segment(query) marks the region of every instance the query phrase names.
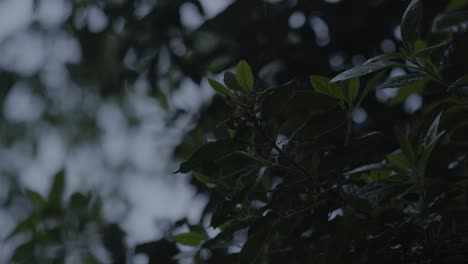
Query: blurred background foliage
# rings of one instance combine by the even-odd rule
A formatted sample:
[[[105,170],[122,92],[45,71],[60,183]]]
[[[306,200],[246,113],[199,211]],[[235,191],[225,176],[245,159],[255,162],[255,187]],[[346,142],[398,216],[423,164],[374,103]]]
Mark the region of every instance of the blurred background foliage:
[[[173,175],[179,159],[186,159],[196,148],[226,131],[215,124],[224,119],[225,104],[207,86],[207,77],[213,77],[233,67],[241,59],[247,60],[258,77],[256,86],[269,87],[295,80],[299,86],[307,86],[310,73],[333,76],[378,54],[394,52],[401,46],[400,19],[409,1],[379,0],[124,0],[95,1],[81,0],[5,0],[0,3],[0,101],[2,109],[0,120],[0,201],[2,205],[0,220],[4,227],[0,232],[0,261],[23,263],[141,263],[172,263],[174,256],[185,249],[167,240],[158,239],[181,229],[197,229],[197,224],[206,225],[209,215],[202,212],[207,200],[206,188],[185,175]],[[409,119],[432,95],[417,92],[399,99],[394,106],[380,112],[383,104],[396,96],[395,90],[378,90],[355,115],[356,131],[364,131],[369,125],[380,131],[392,131],[395,124]],[[466,0],[424,1],[423,29],[427,29],[441,9],[459,9],[468,5]],[[466,49],[454,49],[459,54],[450,57],[453,76],[466,69]],[[463,47],[467,41],[462,33],[456,45]],[[394,69],[390,74],[394,76],[401,74],[402,69]],[[383,138],[382,142],[394,143],[391,138]],[[368,111],[373,113],[371,121],[367,117]]]

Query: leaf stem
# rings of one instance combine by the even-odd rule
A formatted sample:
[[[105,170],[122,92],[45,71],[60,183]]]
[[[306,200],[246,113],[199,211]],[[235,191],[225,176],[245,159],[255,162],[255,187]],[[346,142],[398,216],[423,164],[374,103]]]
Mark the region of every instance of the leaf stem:
[[[350,139],[352,131],[352,118],[353,112],[352,110],[347,112],[347,125],[345,137],[345,146],[348,146]]]

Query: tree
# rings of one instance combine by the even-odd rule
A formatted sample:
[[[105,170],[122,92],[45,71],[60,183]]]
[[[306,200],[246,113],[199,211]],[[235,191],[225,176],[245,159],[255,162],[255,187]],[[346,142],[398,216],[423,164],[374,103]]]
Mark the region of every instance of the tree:
[[[295,81],[276,87],[263,87],[256,81],[249,65],[243,60],[237,65],[235,73],[225,72],[224,84],[210,79],[212,88],[223,97],[229,108],[228,119],[220,123],[225,134],[199,148],[180,166],[179,172],[192,172],[193,177],[209,188],[211,195],[211,227],[220,229],[219,234],[209,238],[202,232],[195,230],[173,237],[178,243],[197,247],[194,263],[464,263],[468,260],[467,247],[468,235],[466,217],[467,202],[466,121],[466,65],[459,62],[459,54],[466,54],[465,14],[454,1],[434,18],[429,29],[424,28],[426,19],[422,1],[412,0],[405,12],[401,22],[402,47],[398,52],[379,55],[330,79],[316,75],[310,76],[311,88]],[[360,107],[366,108],[370,94],[379,89],[397,89],[396,96],[388,103],[368,112],[368,125],[358,129],[353,119]],[[412,94],[422,94],[425,103],[416,114],[403,116],[394,109]],[[404,69],[404,74],[390,77],[387,72],[396,68]],[[384,119],[392,129],[381,129],[378,119]]]
[[[100,5],[112,22],[123,19],[126,23],[123,31],[116,32],[109,26],[99,34],[75,27],[70,19],[69,26],[83,46],[83,64],[68,67],[72,78],[77,82],[96,85],[103,96],[125,96],[125,89],[139,77],[149,80],[153,96],[166,106],[166,96],[186,76],[199,83],[209,73],[224,73],[223,83],[210,78],[209,83],[219,95],[200,115],[197,126],[175,152],[177,156],[186,158],[178,172],[191,172],[196,186],[211,197],[203,215],[217,231],[211,232],[201,223],[195,224],[183,219],[174,224],[164,239],[139,245],[129,254],[146,254],[151,263],[173,263],[184,257],[196,263],[372,263],[376,262],[429,263],[465,263],[467,258],[466,207],[466,82],[466,22],[466,1],[411,1],[399,26],[399,17],[407,3],[398,1],[342,1],[335,5],[326,1],[281,1],[239,0],[194,30],[184,27],[179,12],[184,4],[192,5],[202,13],[203,9],[198,1],[169,1],[159,1],[141,18],[134,12],[140,1],[118,1]],[[47,199],[27,190],[23,194],[33,205],[32,222],[20,223],[13,235],[32,234],[49,219],[84,219],[79,226],[95,222],[114,263],[122,263],[123,234],[118,226],[102,224],[97,201],[86,195],[74,194],[64,209],[60,186],[64,176],[59,173]],[[16,249],[15,263],[40,261],[35,254],[43,249],[33,234],[31,242]],[[70,234],[67,221],[37,233],[55,245],[64,241],[62,236],[54,236],[55,231]],[[373,95],[389,89],[397,90],[396,96],[381,104]],[[62,252],[45,256],[44,262],[63,262],[67,255]],[[399,51],[394,51],[398,38],[394,28],[399,28],[403,42]],[[381,45],[386,53],[363,62],[359,61],[376,55]],[[135,55],[132,65],[123,63],[127,54]],[[207,133],[214,134],[217,140],[205,143]],[[11,82],[16,76],[9,72],[2,82]],[[89,4],[78,1],[74,5],[75,11]],[[99,262],[91,253],[82,261]],[[161,89],[165,80],[171,84],[169,91]],[[413,100],[422,100],[422,106],[407,104]],[[337,73],[354,64],[359,65],[331,78]],[[176,119],[180,112],[168,107]],[[82,209],[69,211],[74,203]],[[401,104],[413,106],[406,112]]]

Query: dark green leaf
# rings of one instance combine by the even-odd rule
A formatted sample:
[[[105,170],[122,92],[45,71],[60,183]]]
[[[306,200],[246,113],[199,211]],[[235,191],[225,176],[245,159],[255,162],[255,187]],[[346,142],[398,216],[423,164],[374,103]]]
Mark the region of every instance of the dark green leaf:
[[[449,91],[457,91],[457,89],[462,88],[466,86],[468,86],[468,74],[459,78],[454,82],[451,84],[448,90]]]
[[[391,99],[389,103],[390,105],[394,105],[402,103],[412,94],[422,92],[427,82],[428,81],[424,79],[420,81],[400,88],[397,93],[396,96]]]
[[[169,110],[170,108],[169,102],[167,96],[163,93],[161,92],[156,95],[155,96],[160,105],[166,110]]]
[[[200,182],[206,184],[212,184],[216,185],[219,184],[218,180],[215,179],[207,176],[204,174],[200,173],[193,171],[195,172],[192,172],[193,177],[194,177]]]
[[[188,225],[188,227],[190,231],[191,232],[195,232],[203,234],[205,234],[206,237],[208,237],[206,233],[206,231],[204,227],[200,225]]]
[[[240,155],[244,157],[246,157],[252,160],[252,161],[259,162],[257,163],[261,164],[265,163],[265,160],[261,159],[262,158],[258,156],[254,153],[243,151],[234,151],[233,154]]]
[[[439,113],[431,124],[423,140],[422,144],[423,148],[431,145],[437,138],[439,133],[438,132],[439,130],[440,120],[442,116],[442,113]]]
[[[90,254],[88,254],[83,260],[83,264],[100,264],[100,262],[97,258]]]
[[[254,80],[252,71],[250,66],[245,60],[241,60],[238,64],[236,68],[236,74],[237,80],[238,82],[245,91],[248,91],[252,90],[253,86],[253,82]]]
[[[31,231],[35,228],[36,228],[37,222],[38,219],[37,219],[36,215],[30,215],[16,225],[16,226],[6,238],[7,241],[17,235],[22,234],[20,233]]]
[[[267,238],[268,237],[266,232],[264,231],[260,231],[256,233],[249,237],[243,246],[240,253],[240,263],[250,264],[255,263],[262,257],[264,253],[263,252],[265,249],[265,245]]]
[[[404,153],[411,163],[414,162],[415,158],[415,154],[413,148],[406,135],[403,134],[400,130],[396,130],[396,135],[399,142],[400,147]]]
[[[426,167],[426,165],[427,161],[432,153],[433,149],[437,143],[442,137],[444,134],[445,136],[445,131],[438,132],[440,131],[439,130],[440,120],[443,113],[439,113],[432,123],[431,124],[426,134],[423,139],[422,143],[419,150],[419,154],[418,167],[421,169],[425,167]]]
[[[357,189],[353,191],[353,196],[366,199],[374,206],[379,206],[382,201],[391,197],[395,197],[410,186],[406,183],[393,183],[387,182],[375,181]]]
[[[214,228],[217,228],[230,222],[234,219],[235,219],[241,214],[240,209],[235,207],[237,203],[231,200],[224,199],[226,200],[222,200],[217,206],[211,218],[210,225],[210,226]]]
[[[299,119],[299,118],[287,120],[281,127],[279,132],[286,137],[285,143],[295,139],[308,142],[311,141],[316,141],[320,138],[338,131],[343,127],[346,121],[346,115],[341,111],[334,111],[324,115],[320,115],[308,118]]]
[[[353,78],[349,80],[348,85],[345,92],[347,102],[351,105],[353,105],[355,99],[359,93],[359,91],[360,83],[359,78]]]
[[[363,76],[386,68],[391,66],[395,63],[390,61],[384,60],[380,60],[352,68],[342,73],[335,77],[331,80],[332,83],[349,79],[356,77]]]
[[[404,86],[410,85],[420,81],[426,78],[426,75],[422,73],[410,73],[412,74],[407,74],[399,76],[391,77],[387,79],[378,87],[379,89],[392,88],[398,88]]]
[[[86,196],[80,193],[74,193],[70,198],[69,204],[70,208],[79,209],[87,208],[87,207],[89,203],[89,197]]]
[[[179,251],[175,242],[171,242],[165,239],[159,240],[137,245],[134,250],[136,254],[145,254],[149,260],[148,264],[157,264],[161,263],[168,264],[174,264],[178,263],[175,258]]]
[[[225,72],[223,82],[224,80],[225,85],[231,90],[236,91],[242,91],[242,89],[239,83],[238,83],[236,75],[231,72]]]
[[[327,78],[322,76],[315,75],[311,75],[313,76],[310,76],[310,81],[312,85],[316,91],[324,94],[328,94],[328,85],[330,82],[331,81]]]
[[[453,32],[451,33],[460,32],[464,32],[468,31],[468,11],[458,11],[460,12],[455,12],[444,14],[437,16],[433,23],[432,30],[434,32]]]
[[[311,77],[310,75],[310,81],[315,90],[320,93],[324,94],[342,101],[343,97],[339,88],[336,84],[332,84],[328,78],[316,75],[312,75]]]
[[[423,40],[419,39],[415,41],[413,49],[413,52],[416,53],[426,48],[427,48],[427,42]]]
[[[197,231],[191,231],[191,232],[179,234],[175,236],[174,237],[175,241],[176,241],[181,244],[189,246],[196,246],[208,238],[207,234],[205,232]]]
[[[405,57],[403,54],[399,53],[387,53],[379,55],[378,55],[367,60],[363,65],[367,65],[377,61],[382,61],[382,60],[386,61],[402,59],[405,59]]]
[[[210,142],[204,145],[195,151],[188,160],[182,163],[179,168],[176,172],[186,173],[194,169],[200,168],[204,162],[211,162],[224,156],[228,154],[232,151],[232,143],[228,140],[219,140],[214,142]]]
[[[209,78],[208,81],[210,85],[217,93],[228,97],[232,95],[231,94],[229,90],[223,85],[215,80]]]
[[[375,170],[391,170],[391,166],[387,165],[389,164],[381,163],[372,163],[374,164],[370,164],[359,167],[345,173],[348,175],[365,172]]]
[[[48,198],[50,202],[56,205],[60,205],[63,199],[64,190],[65,186],[65,171],[63,170],[58,173],[57,173],[55,177],[51,188],[49,194]]]
[[[30,240],[20,245],[15,249],[11,258],[11,263],[34,263],[35,259],[35,244],[33,240]]]
[[[446,7],[444,11],[449,12],[461,9],[466,6],[468,5],[468,1],[464,0],[451,0],[449,4]]]
[[[418,162],[418,166],[421,171],[422,169],[422,168],[426,167],[427,164],[426,164],[434,148],[440,139],[445,135],[445,131],[442,131],[433,136],[432,140],[430,142],[426,142],[427,145],[424,145],[424,142],[422,147],[420,150],[420,154]]]
[[[420,0],[412,0],[406,10],[403,16],[401,24],[401,35],[404,43],[411,51],[413,48],[415,43],[420,37],[420,25],[422,17],[422,5]]]
[[[420,57],[422,58],[427,57],[434,53],[439,51],[447,47],[451,42],[452,41],[443,41],[443,42],[417,51],[415,55],[416,57]]]
[[[293,97],[289,101],[283,112],[286,118],[300,118],[327,112],[333,109],[338,105],[338,101],[334,99],[316,92],[308,90],[301,91],[297,91]]]
[[[389,154],[388,156],[387,154],[387,159],[390,163],[398,168],[402,169],[406,169],[412,167],[412,164],[408,161],[404,155],[398,154]]]
[[[366,182],[367,184],[375,182],[387,180],[391,175],[392,171],[390,170],[384,170],[386,171],[378,170],[373,170],[368,173],[364,173],[360,175],[360,178]]]
[[[262,116],[269,118],[277,115],[282,112],[288,103],[295,95],[296,90],[295,89],[295,82],[289,82],[289,83],[267,90],[268,94],[265,97],[262,106]]]
[[[28,189],[26,192],[28,196],[35,204],[35,205],[40,207],[45,206],[47,202],[45,198],[41,195],[38,193],[32,190]]]
[[[229,129],[228,127],[227,131],[231,137],[232,138],[236,135],[236,131],[238,130],[233,129]]]
[[[362,93],[361,94],[357,103],[357,107],[359,107],[362,103],[370,91],[375,88],[380,80],[384,77],[385,73],[385,71],[382,71],[371,78],[367,83]]]
[[[337,83],[330,83],[328,87],[329,91],[331,96],[339,100],[343,100],[343,95],[341,90]]]
[[[340,127],[344,127],[346,117],[342,110],[337,111],[332,111],[326,114],[322,115],[314,116],[307,118],[307,116],[300,118],[291,118],[281,126],[280,132],[288,136],[289,140],[290,140],[297,135],[299,136],[301,140],[310,141],[314,141],[321,137],[331,133],[340,128]]]

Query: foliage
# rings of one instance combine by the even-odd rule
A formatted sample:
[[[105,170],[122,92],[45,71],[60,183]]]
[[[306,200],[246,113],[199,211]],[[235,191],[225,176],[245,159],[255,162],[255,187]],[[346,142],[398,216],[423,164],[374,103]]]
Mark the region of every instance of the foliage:
[[[195,263],[462,263],[467,261],[466,183],[467,124],[466,119],[467,76],[467,26],[466,1],[411,1],[406,12],[402,12],[403,1],[344,1],[336,6],[320,1],[281,1],[237,0],[217,16],[206,19],[198,29],[184,28],[179,10],[186,4],[192,4],[200,15],[204,13],[198,0],[161,0],[143,16],[135,15],[140,1],[97,1],[109,18],[109,24],[99,35],[86,29],[74,27],[72,17],[67,22],[68,30],[77,37],[83,52],[82,64],[67,65],[71,80],[81,85],[95,87],[103,97],[113,95],[123,96],[139,77],[147,80],[151,86],[150,93],[166,108],[168,91],[175,89],[186,76],[198,84],[209,72],[218,73],[234,68],[224,73],[223,83],[210,78],[209,83],[218,94],[211,105],[202,111],[198,126],[188,135],[175,154],[188,158],[179,168],[179,172],[191,172],[196,186],[211,197],[203,215],[210,220],[210,227],[181,220],[168,230],[165,238],[137,245],[134,249],[126,249],[122,230],[116,225],[105,225],[102,221],[96,196],[75,193],[68,197],[63,196],[63,174],[58,174],[48,198],[27,189],[22,194],[32,209],[8,239],[21,241],[11,259],[11,263],[63,263],[70,254],[67,241],[77,242],[88,225],[96,225],[93,235],[100,236],[114,264],[126,263],[127,255],[145,254],[151,263],[173,263],[186,258]],[[397,52],[382,54],[331,78],[337,71],[351,65],[351,55],[374,56],[383,39],[395,39],[392,27],[399,24],[396,14],[404,16],[401,25],[402,48]],[[288,28],[288,20],[297,11],[327,21],[332,38],[324,47],[319,34],[308,27]],[[414,115],[402,111],[402,104],[414,95],[422,96],[424,104]],[[92,253],[92,245],[74,246],[70,248],[80,251],[84,263],[104,262]],[[385,104],[379,104],[373,95],[384,89],[397,90],[396,96]],[[353,117],[364,108],[369,116],[363,125],[353,121]],[[17,77],[9,72],[2,75],[0,81],[9,88]],[[16,125],[2,140],[9,143],[14,136],[22,137]],[[67,121],[61,114],[53,111],[46,116],[53,122]],[[74,14],[90,2],[72,1]],[[344,62],[335,67],[329,62],[333,56],[343,57]],[[200,146],[208,132],[217,139]],[[126,22],[120,32],[112,26],[121,20]],[[78,132],[90,131],[94,127],[86,122]],[[389,71],[401,68],[406,74],[393,76]],[[36,75],[27,80],[39,86]],[[185,47],[179,52],[174,46]],[[216,127],[214,120],[222,121]]]
[[[466,68],[453,70],[452,65],[458,53],[466,54],[466,46],[457,45],[466,30],[463,12],[452,10],[438,14],[428,31],[423,23],[424,9],[422,1],[412,0],[404,14],[401,24],[403,46],[398,52],[375,57],[330,79],[315,74],[310,77],[312,88],[294,81],[278,87],[264,89],[254,77],[246,61],[241,61],[236,68],[236,73],[225,73],[224,84],[210,80],[213,89],[223,97],[230,110],[227,120],[222,123],[225,133],[217,139],[202,146],[180,165],[179,172],[193,172],[194,178],[207,186],[210,191],[212,203],[210,227],[219,229],[219,233],[208,238],[204,232],[193,231],[173,237],[176,242],[194,247],[194,263],[344,263],[462,263],[468,262],[467,184],[468,176],[466,120]],[[389,119],[396,130],[379,130],[371,124],[364,129],[356,129],[352,119],[356,110],[365,105],[374,89],[390,89],[398,89],[396,97],[388,105],[399,105],[413,93],[422,93],[425,103],[418,113],[405,120]],[[376,112],[368,112],[368,119],[382,118],[381,112],[388,112],[387,116],[392,116],[391,107],[382,105]],[[396,77],[387,75],[387,69],[402,68],[406,74]]]
[[[86,195],[79,193],[73,193],[65,203],[64,198],[65,174],[62,170],[55,177],[48,196],[44,197],[40,194],[31,190],[25,190],[25,197],[28,204],[32,205],[33,210],[21,221],[16,226],[7,239],[12,240],[18,237],[21,244],[17,246],[13,254],[10,259],[11,263],[63,263],[72,261],[73,257],[90,264],[95,263],[101,263],[102,256],[100,257],[94,256],[98,252],[93,246],[88,244],[94,240],[95,244],[99,242],[100,237],[95,232],[103,227],[100,214],[100,202],[91,196],[91,194]]]

